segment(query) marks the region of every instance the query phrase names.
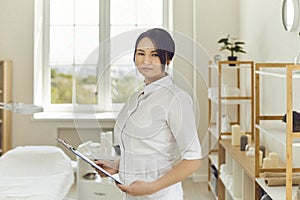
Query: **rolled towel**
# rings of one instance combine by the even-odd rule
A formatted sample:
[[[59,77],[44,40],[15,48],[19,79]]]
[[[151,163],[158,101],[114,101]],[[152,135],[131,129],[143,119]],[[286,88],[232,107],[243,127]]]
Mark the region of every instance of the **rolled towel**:
[[[286,184],[286,179],[285,177],[282,177],[278,178],[265,178],[265,183],[269,186],[285,186]],[[297,177],[293,177],[292,180],[292,184],[295,185],[299,185],[300,183],[300,176],[295,176]]]
[[[277,178],[286,177],[286,174],[284,173],[268,172],[264,172],[263,174],[262,172],[262,177],[265,178]]]
[[[286,177],[286,173],[282,172],[283,173],[273,172],[264,172],[261,177],[266,178],[280,178],[284,177],[284,178]],[[300,173],[294,173],[293,172],[292,177],[297,177],[299,176],[300,178]]]

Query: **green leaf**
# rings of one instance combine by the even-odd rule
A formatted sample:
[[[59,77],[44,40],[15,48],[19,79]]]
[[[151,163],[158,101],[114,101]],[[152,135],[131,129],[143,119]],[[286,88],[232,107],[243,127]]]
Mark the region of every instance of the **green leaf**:
[[[228,43],[228,38],[222,38],[217,42],[220,43],[224,43],[224,44]]]

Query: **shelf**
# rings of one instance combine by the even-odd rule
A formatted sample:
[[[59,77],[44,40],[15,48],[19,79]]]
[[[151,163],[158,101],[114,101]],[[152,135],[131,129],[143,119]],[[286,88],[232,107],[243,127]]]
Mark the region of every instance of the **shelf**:
[[[286,125],[285,123],[280,121],[281,120],[274,120],[270,121],[265,121],[263,122],[259,125],[255,125],[255,126],[260,132],[260,137],[263,142],[262,143],[269,151],[273,151],[278,153],[280,159],[285,163],[286,161],[286,152],[282,150],[284,149],[285,150],[287,145],[286,140]],[[292,148],[293,152],[299,152],[300,150],[300,140],[299,138],[295,138],[294,140],[293,138]],[[297,153],[293,153],[292,158],[292,163],[293,167],[299,167],[300,165],[300,161],[298,157]]]
[[[219,135],[217,130],[215,126],[211,126],[213,127],[208,127],[208,131],[215,137],[213,138],[219,139],[219,137],[220,135]],[[221,135],[221,140],[222,139],[227,140],[231,140],[231,135],[223,135],[225,134]]]
[[[219,142],[228,153],[231,154],[232,158],[236,160],[241,166],[249,177],[254,180],[255,178],[255,160],[254,156],[246,156],[246,152],[240,150],[240,146],[232,146],[231,144],[231,140],[220,140]]]
[[[296,65],[288,63],[256,63],[255,71],[256,77],[256,83],[255,87],[256,91],[256,100],[255,104],[257,105],[256,116],[256,130],[255,141],[256,151],[260,144],[266,145],[266,149],[278,152],[279,158],[285,163],[286,173],[286,187],[269,187],[265,184],[264,179],[259,179],[259,167],[256,166],[256,178],[257,185],[265,190],[272,199],[279,200],[283,199],[292,200],[295,196],[295,187],[292,187],[292,176],[293,168],[300,167],[300,161],[297,154],[300,149],[300,133],[289,133],[292,131],[286,128],[292,126],[292,120],[287,123],[282,122],[279,117],[275,115],[271,116],[267,116],[261,115],[261,108],[260,103],[264,102],[260,96],[261,92],[264,92],[268,90],[267,88],[260,86],[271,80],[274,81],[279,79],[271,79],[274,78],[284,78],[286,83],[285,86],[286,100],[285,105],[280,105],[286,107],[287,116],[293,116],[293,110],[295,98],[293,94],[295,89],[294,86],[299,84],[294,80],[300,78],[300,65]],[[270,91],[274,91],[274,87],[270,87]],[[264,75],[266,78],[262,79],[260,78]],[[272,106],[278,106],[273,103]],[[271,101],[266,103],[272,103]]]
[[[273,139],[280,143],[284,145],[286,144],[286,124],[283,122],[276,120],[277,121],[273,121],[263,122],[263,123],[259,125],[255,125],[255,127],[261,131],[262,133],[266,134]],[[293,140],[293,147],[300,147],[300,139],[298,138]]]
[[[281,186],[271,187],[267,186],[264,180],[264,178],[256,178],[256,181],[265,192],[274,200],[281,200],[285,199],[286,189],[286,187],[285,186]],[[293,199],[296,199],[297,187],[293,187],[292,190],[292,195]]]
[[[235,62],[238,64],[235,66],[230,66],[226,63],[228,63],[228,61],[221,61],[222,65],[222,69],[233,69],[231,70],[236,69],[251,69],[251,65],[254,63],[251,61],[239,61]],[[214,63],[210,65],[207,67],[214,69],[218,69],[218,65]]]
[[[227,105],[251,104],[251,99],[242,99],[242,98],[245,98],[245,97],[238,97],[236,96],[234,97],[235,99],[223,99],[221,100],[221,104],[227,104]],[[211,101],[212,101],[213,103],[215,103],[215,104],[219,104],[219,102],[217,98],[213,98],[214,99],[210,98]],[[237,98],[241,98],[241,99],[237,99]],[[229,98],[229,97],[226,97]],[[250,98],[250,97],[249,98]]]
[[[218,171],[218,154],[216,153],[211,153],[208,157],[211,161],[211,162],[217,169]]]
[[[234,200],[242,200],[242,198],[240,197],[236,197],[234,196],[232,186],[229,188],[228,185],[229,185],[225,180],[224,178],[226,175],[227,179],[232,179],[232,175],[225,174],[221,174],[219,177],[225,187],[225,188],[228,192],[232,198]]]
[[[214,127],[208,127],[208,130],[211,134],[212,132],[212,134],[215,138],[219,138],[219,136],[218,132],[216,128],[216,126],[212,126]]]
[[[256,69],[255,74],[257,74],[269,76],[282,78],[286,78],[286,73],[285,71],[287,70],[283,69],[285,70],[275,72],[263,71],[257,71]],[[300,73],[298,72],[294,72],[292,76],[292,78],[297,79],[299,79],[300,77]]]
[[[228,114],[235,120],[229,121],[230,124],[239,123],[243,127],[246,122],[242,121],[245,118],[243,114],[251,109],[251,119],[254,117],[254,109],[253,105],[254,93],[253,87],[254,79],[254,65],[253,61],[221,61],[216,64],[210,62],[208,70],[208,98],[209,126],[208,130],[210,142],[216,138],[218,142],[217,154],[214,152],[209,155],[209,165],[213,165],[217,167],[219,172],[218,191],[218,199],[223,200],[228,199],[226,198],[237,200],[243,199],[242,195],[255,196],[250,194],[244,194],[245,191],[248,193],[255,191],[247,191],[243,187],[243,192],[240,194],[235,190],[231,190],[230,181],[230,175],[228,174],[223,178],[228,182],[227,184],[220,178],[221,174],[220,173],[219,164],[230,163],[230,159],[235,159],[240,167],[237,173],[242,171],[243,176],[252,177],[248,179],[254,185],[255,181],[254,174],[254,157],[250,158],[245,155],[245,152],[241,152],[239,147],[231,147],[231,132],[226,128],[226,132],[221,132],[223,127],[221,127],[223,114]],[[247,132],[254,133],[254,122],[251,120],[251,130],[247,130]],[[238,198],[233,195],[233,191],[235,195],[242,196]],[[229,66],[229,64],[236,64],[236,66]],[[220,125],[218,130],[216,124]],[[243,178],[238,175],[236,178]],[[234,184],[237,184],[236,179]],[[212,180],[208,180],[209,183]]]

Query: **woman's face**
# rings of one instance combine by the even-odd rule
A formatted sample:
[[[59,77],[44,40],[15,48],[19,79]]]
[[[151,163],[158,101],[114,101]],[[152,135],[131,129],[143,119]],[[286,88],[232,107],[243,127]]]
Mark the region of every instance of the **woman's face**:
[[[162,65],[155,47],[152,42],[149,38],[145,37],[145,38],[141,39],[137,46],[136,52],[135,55],[135,63],[138,70],[144,77],[145,79],[145,83],[148,84],[153,82],[165,76],[165,72],[163,70]]]

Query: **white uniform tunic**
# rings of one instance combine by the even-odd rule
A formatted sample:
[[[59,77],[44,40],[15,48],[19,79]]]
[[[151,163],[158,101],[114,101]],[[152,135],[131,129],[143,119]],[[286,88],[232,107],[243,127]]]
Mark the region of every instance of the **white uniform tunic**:
[[[127,103],[120,112],[115,127],[115,132],[116,143],[120,145],[121,149],[121,157],[120,161],[119,174],[121,181],[127,185],[136,180],[153,181],[162,176],[172,168],[174,164],[182,159],[192,160],[193,159],[200,159],[202,155],[196,127],[192,101],[188,94],[176,86],[170,76],[166,76],[146,86],[140,91],[133,94]],[[183,198],[181,183],[177,183],[152,195],[139,197],[133,197],[128,195],[123,199],[135,199],[148,200],[152,199],[159,200],[182,200]]]

